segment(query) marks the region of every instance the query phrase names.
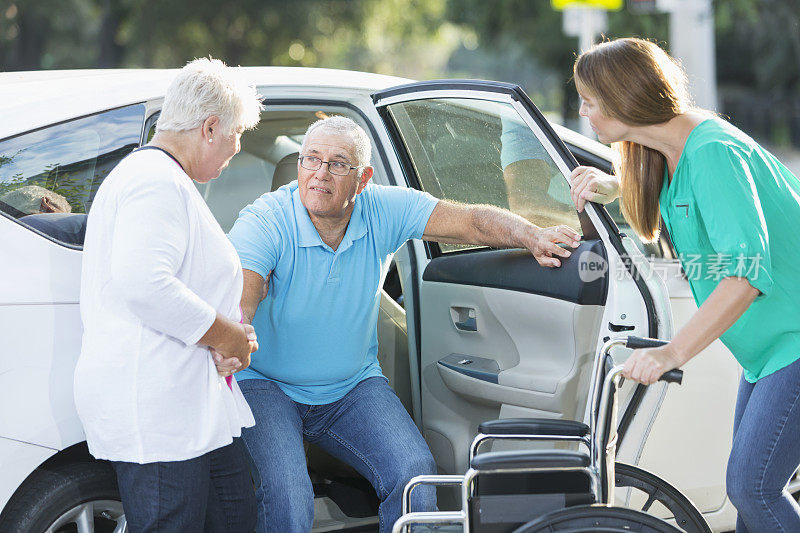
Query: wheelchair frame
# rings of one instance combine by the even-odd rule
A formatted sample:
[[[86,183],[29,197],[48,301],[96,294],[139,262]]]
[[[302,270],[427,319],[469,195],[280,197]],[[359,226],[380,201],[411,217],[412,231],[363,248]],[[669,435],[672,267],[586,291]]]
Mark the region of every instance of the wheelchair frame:
[[[585,473],[590,481],[590,491],[596,503],[610,508],[614,499],[614,465],[616,453],[616,428],[612,428],[610,423],[616,408],[616,390],[621,377],[623,367],[619,365],[607,370],[611,349],[617,346],[640,348],[662,346],[665,341],[635,337],[607,340],[594,360],[590,397],[589,427],[580,422],[546,419],[524,420],[540,430],[534,433],[517,432],[493,433],[480,430],[470,446],[470,467],[465,475],[429,475],[413,477],[406,486],[403,495],[401,516],[394,524],[393,533],[407,532],[410,525],[461,525],[466,533],[471,531],[469,502],[473,494],[475,479],[481,474],[502,474],[575,471]],[[412,491],[419,485],[461,486],[461,511],[410,512]],[[585,445],[589,453],[567,450],[478,453],[479,446],[490,440],[574,441]],[[681,383],[682,371],[674,370],[662,376],[661,381]],[[557,432],[566,429],[572,430],[567,434]],[[498,420],[496,425],[502,425],[503,420]]]

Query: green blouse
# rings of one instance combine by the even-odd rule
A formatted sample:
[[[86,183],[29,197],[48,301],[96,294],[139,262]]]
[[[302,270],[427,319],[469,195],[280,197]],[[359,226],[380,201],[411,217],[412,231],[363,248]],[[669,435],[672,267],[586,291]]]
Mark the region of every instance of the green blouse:
[[[761,293],[742,316],[721,338],[742,366],[746,380],[753,382],[786,366],[800,358],[800,208],[800,181],[771,154],[738,129],[719,118],[710,118],[695,127],[689,136],[670,183],[666,169],[660,199],[661,215],[685,270],[696,304],[700,306],[725,276],[745,277]]]

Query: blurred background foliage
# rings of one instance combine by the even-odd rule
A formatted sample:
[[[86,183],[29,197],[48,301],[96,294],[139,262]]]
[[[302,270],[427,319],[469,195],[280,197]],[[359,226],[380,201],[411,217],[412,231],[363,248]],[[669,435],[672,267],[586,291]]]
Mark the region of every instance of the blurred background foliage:
[[[548,0],[239,0],[0,0],[0,69],[7,71],[49,69],[98,68],[176,68],[194,57],[210,55],[233,65],[314,66],[368,71],[419,79],[461,77],[503,80],[520,84],[541,108],[557,120],[566,121],[577,115],[577,98],[569,78],[578,40],[563,35],[561,14],[552,9]],[[800,0],[716,0],[714,4],[720,111],[776,146],[800,146]],[[628,9],[609,14],[609,38],[634,35],[656,40],[668,48],[668,15],[631,13]]]

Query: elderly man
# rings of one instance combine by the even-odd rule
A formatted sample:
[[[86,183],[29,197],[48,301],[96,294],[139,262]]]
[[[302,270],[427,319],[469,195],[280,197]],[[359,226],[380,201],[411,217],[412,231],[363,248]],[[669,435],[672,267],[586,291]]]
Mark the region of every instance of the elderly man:
[[[370,141],[363,129],[346,117],[331,117],[312,124],[305,135],[298,163],[298,181],[264,195],[242,211],[229,236],[240,255],[244,272],[243,312],[252,322],[262,346],[248,369],[235,375],[256,419],[256,427],[242,430],[244,439],[258,470],[257,498],[259,502],[258,531],[309,531],[313,521],[313,492],[305,460],[303,440],[316,444],[351,465],[372,483],[381,501],[379,510],[380,532],[389,531],[401,512],[401,494],[407,481],[415,475],[435,473],[434,461],[419,431],[382,374],[377,359],[377,321],[380,287],[393,253],[408,239],[421,238],[435,241],[529,248],[541,265],[560,266],[558,258],[571,255],[556,243],[577,247],[579,235],[568,227],[542,229],[509,212],[487,206],[456,205],[412,189],[369,184],[374,169],[369,166]],[[430,487],[419,488],[414,510],[434,509],[436,495]],[[262,291],[267,278],[271,285],[262,303]]]

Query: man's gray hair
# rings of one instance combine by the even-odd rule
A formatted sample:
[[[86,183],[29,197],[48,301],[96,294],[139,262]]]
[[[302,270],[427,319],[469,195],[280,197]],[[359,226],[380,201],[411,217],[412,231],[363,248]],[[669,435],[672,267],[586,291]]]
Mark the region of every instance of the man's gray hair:
[[[41,212],[41,207],[42,199],[45,198],[61,212],[71,213],[72,207],[65,197],[57,193],[37,185],[26,185],[13,190],[3,195],[0,199],[3,202],[26,214],[37,214]]]
[[[264,108],[255,89],[236,77],[233,70],[217,59],[201,58],[190,62],[179,71],[176,77],[169,85],[157,124],[157,131],[184,131],[199,128],[208,117],[218,116],[223,135],[229,135],[236,130],[252,129],[258,123],[260,111]]]
[[[307,130],[301,148],[301,153],[304,153],[306,142],[312,132],[318,131],[329,134],[336,135],[345,135],[349,137],[353,144],[354,154],[357,166],[369,166],[371,154],[371,143],[369,137],[363,128],[350,118],[342,116],[333,116],[313,122]],[[359,175],[364,171],[362,167]]]

